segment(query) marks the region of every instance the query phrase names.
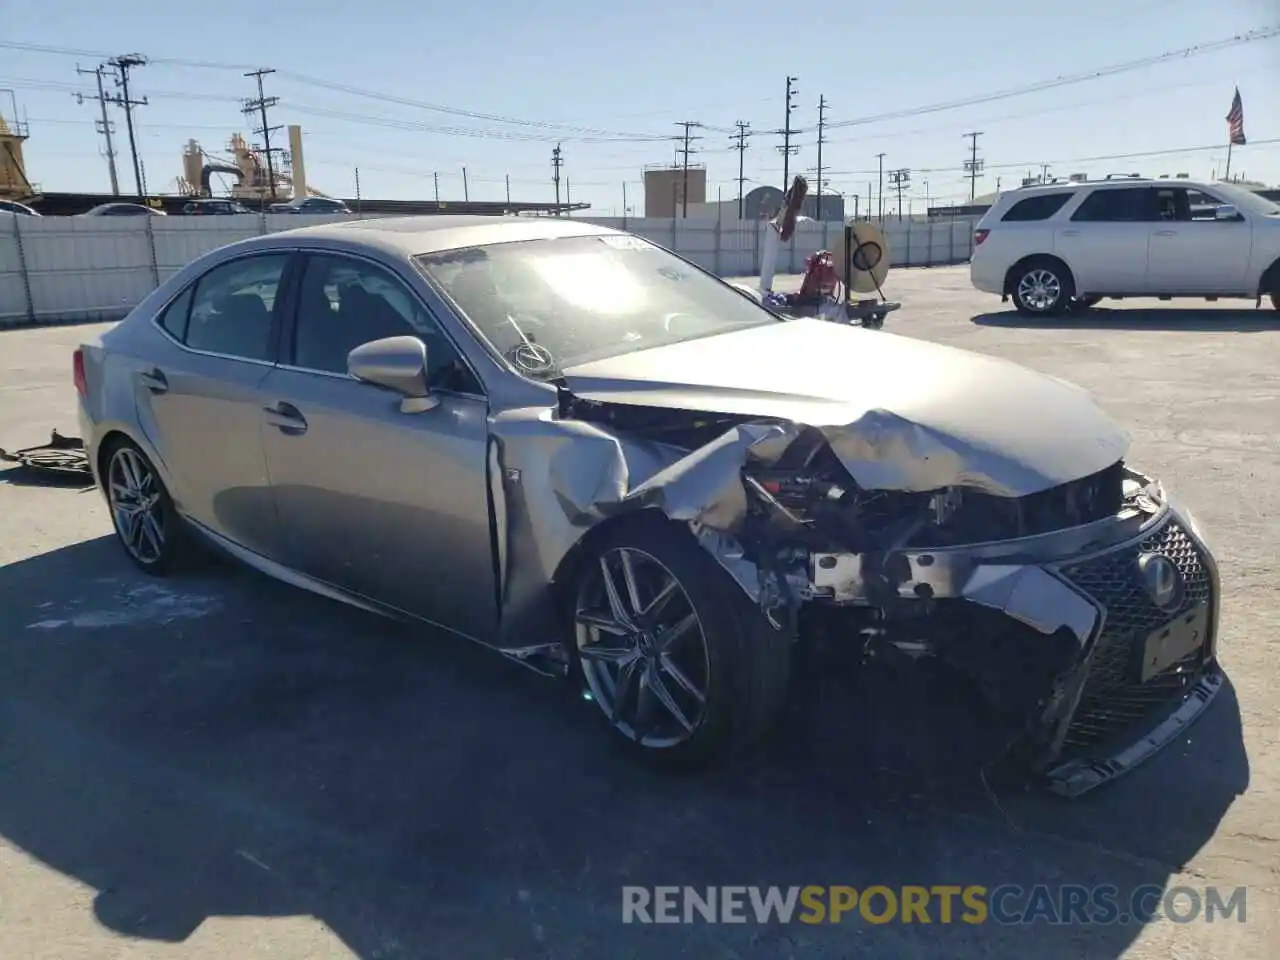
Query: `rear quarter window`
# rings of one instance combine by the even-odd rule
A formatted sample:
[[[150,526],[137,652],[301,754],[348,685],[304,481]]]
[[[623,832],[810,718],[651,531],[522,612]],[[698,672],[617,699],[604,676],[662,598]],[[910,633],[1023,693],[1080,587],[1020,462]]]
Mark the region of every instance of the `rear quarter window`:
[[[1066,192],[1061,192],[1023,198],[1014,204],[1001,218],[1002,222],[1021,222],[1046,220],[1054,215],[1065,205],[1073,194]]]

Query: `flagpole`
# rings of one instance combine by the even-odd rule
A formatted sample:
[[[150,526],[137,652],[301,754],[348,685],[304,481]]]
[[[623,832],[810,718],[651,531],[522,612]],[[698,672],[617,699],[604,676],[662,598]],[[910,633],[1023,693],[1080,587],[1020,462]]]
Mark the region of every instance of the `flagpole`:
[[[1232,151],[1233,143],[1229,137],[1228,152],[1226,162],[1225,172],[1223,180],[1229,183],[1230,179],[1230,175]]]

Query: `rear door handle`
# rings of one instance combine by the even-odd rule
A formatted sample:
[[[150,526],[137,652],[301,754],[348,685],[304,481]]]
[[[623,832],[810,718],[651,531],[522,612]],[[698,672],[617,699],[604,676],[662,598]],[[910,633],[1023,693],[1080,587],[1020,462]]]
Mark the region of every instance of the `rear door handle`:
[[[1155,232],[1155,236],[1166,237],[1171,237],[1177,235],[1177,231],[1173,230],[1160,230]]]
[[[1065,236],[1076,236],[1080,235],[1080,231],[1073,229],[1062,230],[1062,234]]]
[[[153,369],[150,371],[139,373],[137,378],[140,384],[153,393],[158,394],[166,392],[168,388],[167,380],[162,372],[158,369]]]
[[[275,404],[264,407],[264,411],[268,423],[288,435],[300,435],[305,433],[307,429],[307,422],[299,410],[288,402],[281,401]]]

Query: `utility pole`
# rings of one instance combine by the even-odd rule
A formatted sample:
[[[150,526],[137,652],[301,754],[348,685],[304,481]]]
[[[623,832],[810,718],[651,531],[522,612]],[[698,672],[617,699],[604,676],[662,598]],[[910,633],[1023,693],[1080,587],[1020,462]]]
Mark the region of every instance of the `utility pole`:
[[[880,152],[877,156],[879,163],[879,175],[878,208],[877,219],[883,222],[884,214],[884,164],[885,152]],[[870,197],[869,199],[868,213],[870,211]]]
[[[361,194],[359,170],[358,167],[354,167],[355,189],[355,196],[357,207],[356,215],[360,215],[361,211]]]
[[[555,216],[561,216],[560,201],[560,188],[561,170],[563,163],[562,150],[559,143],[552,151],[552,157],[553,179],[555,187],[555,205],[556,203]]]
[[[138,197],[144,196],[143,180],[136,145],[136,140],[133,122],[133,107],[147,105],[148,101],[145,96],[140,100],[132,100],[129,90],[129,72],[132,68],[146,64],[146,58],[136,54],[130,54],[116,57],[108,61],[108,65],[115,71],[117,85],[122,93],[108,96],[108,101],[124,109],[128,136]]]
[[[118,176],[112,134],[112,125],[108,117],[107,108],[108,100],[104,88],[104,66],[100,65],[91,71],[76,67],[77,73],[83,75],[91,74],[95,76],[98,92],[96,97],[85,98],[82,94],[76,94],[78,102],[83,103],[85,99],[97,100],[101,110],[101,120],[94,123],[98,131],[104,137],[112,194],[116,196],[120,195]]]
[[[791,145],[791,139],[794,132],[791,125],[791,114],[796,108],[793,101],[798,92],[794,89],[794,85],[798,78],[793,76],[786,76],[786,101],[785,122],[783,130],[775,131],[783,136],[783,144],[776,148],[782,153],[784,165],[784,178],[783,189],[784,195],[790,186],[789,169],[789,160],[791,156],[798,153],[799,147]]]
[[[977,138],[984,134],[980,131],[964,133],[962,137],[971,139],[971,157],[964,162],[964,170],[969,173],[971,183],[970,200],[971,204],[976,196],[976,179],[979,173],[983,168],[984,162],[977,157]]]
[[[508,212],[510,212],[511,199],[510,192],[510,178],[509,174],[505,174],[505,185],[506,203],[508,208]]]
[[[268,122],[267,110],[278,103],[278,98],[274,97],[267,98],[264,94],[263,80],[264,76],[274,73],[274,69],[267,68],[245,73],[244,76],[256,78],[258,93],[257,100],[244,100],[243,111],[247,117],[257,112],[260,117],[261,126],[253,130],[263,138],[263,151],[266,157],[268,178],[268,187],[271,200],[275,201],[277,193],[271,134],[282,127],[271,127]]]
[[[905,168],[896,169],[889,173],[891,185],[896,187],[898,198],[898,220],[901,221],[903,212],[902,203],[902,196],[904,188],[910,181],[910,170]]]
[[[738,186],[738,220],[744,219],[744,187],[746,180],[744,174],[745,151],[747,147],[747,137],[750,136],[749,123],[738,120],[735,124],[738,132],[732,136],[731,141],[736,141],[734,149],[739,153],[739,167],[737,180]]]
[[[820,95],[818,108],[817,143],[817,188],[815,200],[815,219],[822,223],[822,196],[823,186],[822,149],[824,141],[825,111],[827,106],[824,95]]]
[[[624,179],[622,183],[622,211],[624,221],[628,215],[627,183]]]
[[[469,190],[466,166],[462,166],[462,176],[464,188],[464,202],[469,202]]]
[[[690,141],[704,139],[699,136],[691,136],[691,130],[702,125],[695,121],[685,121],[675,124],[683,128],[682,140],[684,145],[677,151],[681,158],[682,176],[681,217],[686,219],[687,213],[689,159],[691,153],[698,152],[690,147]]]
[[[438,172],[433,172],[434,198],[438,207],[440,198],[439,191]]]

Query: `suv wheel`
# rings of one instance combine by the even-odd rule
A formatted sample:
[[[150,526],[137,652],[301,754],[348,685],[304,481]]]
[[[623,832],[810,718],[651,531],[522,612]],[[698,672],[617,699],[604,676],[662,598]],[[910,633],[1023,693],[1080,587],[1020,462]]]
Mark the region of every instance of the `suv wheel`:
[[[1275,309],[1280,310],[1280,292],[1274,292],[1270,294],[1270,299],[1272,304]]]
[[[1070,276],[1060,263],[1050,260],[1034,260],[1021,267],[1015,275],[1012,284],[1015,307],[1021,315],[1046,316],[1058,313],[1070,303],[1074,293],[1074,285]]]

